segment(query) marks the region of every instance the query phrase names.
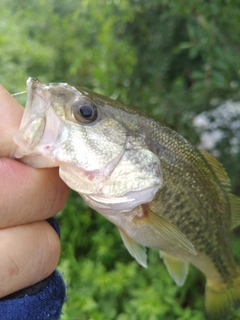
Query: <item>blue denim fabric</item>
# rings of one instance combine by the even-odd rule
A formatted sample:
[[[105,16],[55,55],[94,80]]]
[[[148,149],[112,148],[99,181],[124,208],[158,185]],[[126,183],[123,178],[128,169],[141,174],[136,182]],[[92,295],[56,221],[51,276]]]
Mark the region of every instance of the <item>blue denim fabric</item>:
[[[66,297],[66,286],[59,272],[55,270],[49,277],[34,285],[30,287],[26,288],[0,299],[0,319],[3,320],[58,320],[60,319],[62,307]],[[55,219],[52,218],[47,220],[52,226],[60,237],[59,227]]]

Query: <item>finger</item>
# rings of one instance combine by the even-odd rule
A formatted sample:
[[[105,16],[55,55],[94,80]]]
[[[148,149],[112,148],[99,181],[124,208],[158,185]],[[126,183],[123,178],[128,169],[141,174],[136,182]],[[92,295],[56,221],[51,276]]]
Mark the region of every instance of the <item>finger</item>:
[[[6,156],[7,158],[11,154],[12,150],[16,147],[12,139],[14,135],[17,131],[20,125],[21,120],[24,108],[6,91],[6,89],[0,84],[0,157]]]
[[[0,161],[0,175],[1,179],[0,198],[0,229],[36,221],[43,220],[52,216],[61,210],[67,200],[68,188],[59,177],[58,168],[44,169],[37,169],[29,167],[15,160],[6,158],[2,158]]]
[[[4,296],[34,284],[49,276],[54,270],[58,262],[60,254],[60,241],[58,235],[48,222],[44,221],[6,229],[0,231],[0,297]]]

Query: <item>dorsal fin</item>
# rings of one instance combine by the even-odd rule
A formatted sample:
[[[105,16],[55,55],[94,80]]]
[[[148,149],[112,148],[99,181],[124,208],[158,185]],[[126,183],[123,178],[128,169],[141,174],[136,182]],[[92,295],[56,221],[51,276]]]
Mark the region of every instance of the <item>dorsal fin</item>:
[[[216,158],[207,152],[203,150],[199,149],[200,152],[211,166],[216,175],[224,189],[224,190],[228,192],[228,197],[230,202],[231,208],[231,229],[233,229],[238,226],[240,226],[240,198],[230,193],[231,185],[230,180],[222,165],[220,164]]]
[[[231,229],[233,229],[238,226],[240,225],[240,198],[235,195],[231,194],[229,194],[229,198],[231,206]]]
[[[205,151],[201,149],[198,149],[208,163],[209,164],[216,175],[223,188],[224,188],[226,192],[230,192],[231,188],[231,183],[229,178],[224,168],[220,162],[212,155]]]

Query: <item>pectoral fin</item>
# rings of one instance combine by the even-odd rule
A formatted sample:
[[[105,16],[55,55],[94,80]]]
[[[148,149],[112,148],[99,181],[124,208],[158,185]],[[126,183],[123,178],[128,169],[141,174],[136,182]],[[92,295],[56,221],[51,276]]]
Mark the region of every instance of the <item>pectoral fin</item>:
[[[160,251],[160,255],[162,258],[170,275],[175,282],[178,286],[182,286],[184,283],[187,276],[188,270],[188,263],[173,256],[166,253],[167,252]]]
[[[162,217],[156,214],[150,210],[148,208],[148,214],[146,219],[148,219],[148,226],[151,228],[161,236],[165,238],[168,241],[184,249],[190,253],[197,256],[197,252],[196,252],[194,247],[190,240],[188,240],[186,236],[175,226],[170,222],[166,220]]]
[[[122,229],[118,228],[119,232],[126,247],[129,252],[137,261],[137,262],[145,268],[147,268],[147,259],[146,248],[137,243],[126,234]]]

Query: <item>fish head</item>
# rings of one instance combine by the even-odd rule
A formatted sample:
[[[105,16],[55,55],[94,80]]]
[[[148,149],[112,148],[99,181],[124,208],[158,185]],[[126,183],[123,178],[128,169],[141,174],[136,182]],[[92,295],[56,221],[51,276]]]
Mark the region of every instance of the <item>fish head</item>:
[[[120,210],[125,211],[133,208],[140,203],[145,203],[151,200],[155,194],[161,182],[161,177],[159,160],[156,155],[146,148],[142,139],[138,139],[133,135],[134,130],[128,128],[125,122],[121,122],[119,115],[121,107],[118,103],[114,107],[114,100],[109,99],[85,89],[79,88],[63,83],[51,83],[46,85],[34,78],[28,78],[27,83],[27,103],[19,130],[13,139],[18,147],[15,152],[15,158],[20,158],[25,163],[36,168],[47,167],[60,167],[60,177],[73,189],[80,193],[91,207],[101,212]]]
[[[118,122],[113,119],[106,116],[101,110],[99,98],[96,104],[89,96],[91,93],[83,89],[78,89],[65,83],[52,83],[46,85],[33,78],[29,78],[27,82],[27,90],[28,94],[26,106],[19,131],[14,138],[15,143],[19,146],[14,156],[21,159],[26,163],[34,167],[57,166],[61,163],[67,163],[75,166],[83,170],[90,171],[104,170],[114,159],[119,157],[126,142],[126,133],[124,129]]]

